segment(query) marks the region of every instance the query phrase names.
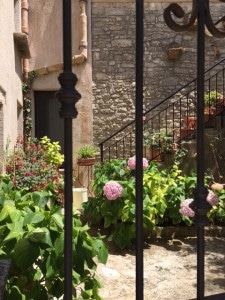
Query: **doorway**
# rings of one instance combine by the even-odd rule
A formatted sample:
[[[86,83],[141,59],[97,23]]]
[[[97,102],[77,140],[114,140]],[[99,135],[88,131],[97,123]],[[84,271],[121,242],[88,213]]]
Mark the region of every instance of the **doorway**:
[[[63,154],[64,152],[64,120],[59,116],[59,112],[61,105],[59,101],[55,95],[56,91],[35,91],[34,94],[35,118],[35,136],[39,139],[44,136],[48,136],[53,143],[58,141],[61,147]]]

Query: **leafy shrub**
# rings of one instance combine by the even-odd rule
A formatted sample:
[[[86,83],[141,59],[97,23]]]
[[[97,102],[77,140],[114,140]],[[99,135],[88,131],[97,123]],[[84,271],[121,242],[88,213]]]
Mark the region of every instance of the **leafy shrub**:
[[[60,205],[63,201],[63,179],[59,172],[59,168],[65,158],[60,153],[60,147],[58,142],[51,142],[49,138],[43,137],[40,141],[37,139],[31,139],[25,146],[24,150],[23,140],[18,140],[14,148],[13,153],[7,152],[5,159],[5,166],[6,174],[9,174],[10,178],[13,182],[16,189],[28,191],[50,190],[52,194],[52,198]]]
[[[0,259],[9,258],[12,260],[9,276],[6,286],[4,300],[25,299],[38,299],[47,300],[50,294],[58,299],[63,296],[64,290],[64,217],[59,206],[49,206],[49,192],[44,191],[23,193],[15,189],[13,183],[5,177],[0,182]],[[105,263],[107,259],[107,250],[100,237],[96,238],[92,237],[88,234],[88,225],[83,226],[76,212],[73,215],[73,295],[75,299],[101,299],[99,295],[99,288],[101,285],[95,274],[96,264],[96,257],[100,262]]]
[[[51,142],[51,140],[46,136],[45,136],[41,138],[40,143],[42,145],[45,152],[46,158],[46,162],[52,165],[59,166],[64,162],[64,155],[60,153],[61,151],[61,146],[60,146],[58,141],[56,142]]]
[[[114,241],[120,248],[124,248],[128,246],[135,236],[135,180],[134,171],[129,169],[127,160],[116,160],[95,166],[93,188],[95,196],[89,198],[87,202],[83,204],[83,215],[89,219],[90,223],[94,224],[102,222],[105,228],[111,228],[111,235],[109,239]],[[191,176],[183,175],[176,164],[169,172],[163,170],[159,170],[157,165],[153,161],[149,166],[143,170],[143,225],[145,230],[152,231],[157,231],[159,226],[176,225],[191,225],[192,221],[189,217],[183,216],[180,212],[181,203],[188,198],[192,198],[192,192],[196,185],[196,174],[192,172]],[[118,197],[111,197],[107,200],[108,192],[104,194],[105,186],[108,182],[116,182],[123,188],[119,190]],[[225,213],[218,212],[219,207],[213,207],[211,213],[211,219],[222,217],[225,221]],[[221,200],[220,209],[224,210],[224,201]],[[222,198],[225,199],[225,191]],[[110,185],[115,187],[115,183]]]

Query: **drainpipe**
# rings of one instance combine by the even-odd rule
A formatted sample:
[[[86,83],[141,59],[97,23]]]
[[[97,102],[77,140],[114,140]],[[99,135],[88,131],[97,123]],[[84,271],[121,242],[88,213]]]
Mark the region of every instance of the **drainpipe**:
[[[28,0],[21,0],[21,27],[22,33],[25,33],[28,37]],[[23,72],[24,80],[26,80],[28,79],[29,67],[29,59],[25,58],[23,60]]]
[[[87,0],[80,0],[79,4],[80,6],[79,26],[80,43],[79,47],[80,51],[80,54],[76,55],[75,54],[72,58],[72,64],[81,64],[87,60],[87,23],[86,6]]]

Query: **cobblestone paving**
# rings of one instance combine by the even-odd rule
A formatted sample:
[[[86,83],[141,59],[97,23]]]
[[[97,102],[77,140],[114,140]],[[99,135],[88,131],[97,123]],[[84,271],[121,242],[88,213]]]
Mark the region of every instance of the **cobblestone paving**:
[[[144,299],[147,300],[186,300],[196,298],[196,278],[197,274],[196,267],[196,237],[190,237],[192,238],[174,239],[170,240],[156,239],[149,241],[144,250]],[[134,250],[126,251],[118,251],[109,247],[109,257],[106,266],[100,264],[97,271],[100,278],[105,287],[101,290],[101,295],[104,300],[131,300],[135,299],[135,254]],[[205,244],[205,296],[217,294],[225,292],[225,237],[217,237],[215,238],[207,237]]]

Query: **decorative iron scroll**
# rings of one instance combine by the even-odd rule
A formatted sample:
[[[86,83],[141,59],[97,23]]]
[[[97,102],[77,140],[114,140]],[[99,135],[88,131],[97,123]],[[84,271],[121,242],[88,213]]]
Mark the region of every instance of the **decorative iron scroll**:
[[[173,17],[174,16],[179,19],[183,19],[184,18],[186,14],[182,7],[179,5],[175,3],[170,4],[164,11],[164,19],[167,25],[173,30],[177,32],[179,32],[187,30],[191,28],[195,23],[198,16],[200,5],[204,5],[205,21],[205,25],[211,34],[215,37],[220,38],[224,38],[225,36],[225,31],[222,31],[218,29],[215,25],[217,25],[222,22],[225,21],[225,16],[224,16],[214,23],[213,22],[210,14],[209,1],[209,0],[200,1],[198,0],[193,0],[193,3],[192,10],[189,17],[188,22],[183,22],[183,24],[180,23],[175,21]],[[225,2],[225,0],[218,0],[221,2]]]

